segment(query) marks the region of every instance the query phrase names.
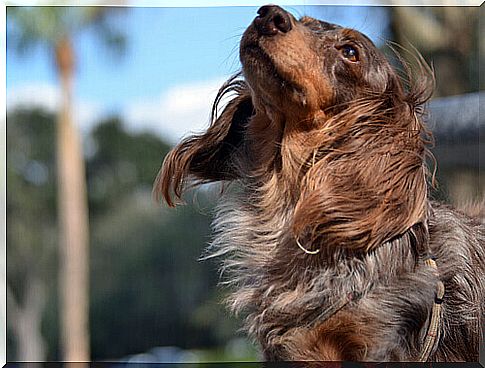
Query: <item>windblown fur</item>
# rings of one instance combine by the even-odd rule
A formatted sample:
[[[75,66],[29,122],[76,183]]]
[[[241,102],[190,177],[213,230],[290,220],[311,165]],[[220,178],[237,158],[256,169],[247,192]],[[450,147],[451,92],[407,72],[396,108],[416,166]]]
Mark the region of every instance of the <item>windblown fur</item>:
[[[400,77],[370,41],[360,33],[306,17],[298,21],[278,6],[264,6],[241,40],[242,74],[230,79],[221,89],[214,105],[212,124],[205,133],[185,139],[167,155],[153,190],[174,206],[173,194],[179,200],[186,185],[218,181],[235,184],[222,196],[214,222],[214,239],[207,254],[221,258],[224,281],[232,291],[228,303],[233,312],[244,313],[248,334],[259,342],[267,360],[310,360],[415,361],[419,358],[429,322],[439,278],[444,282],[445,290],[438,343],[429,361],[478,361],[480,330],[485,314],[485,269],[484,228],[478,219],[428,199],[426,159],[429,136],[421,120],[422,105],[431,96],[433,76],[419,57],[420,67],[416,79]],[[317,318],[348,294],[359,296],[325,320]],[[422,260],[430,253],[436,257],[438,274]],[[232,98],[219,115],[216,109],[222,98],[228,95]],[[348,48],[348,43],[359,53],[356,62]]]

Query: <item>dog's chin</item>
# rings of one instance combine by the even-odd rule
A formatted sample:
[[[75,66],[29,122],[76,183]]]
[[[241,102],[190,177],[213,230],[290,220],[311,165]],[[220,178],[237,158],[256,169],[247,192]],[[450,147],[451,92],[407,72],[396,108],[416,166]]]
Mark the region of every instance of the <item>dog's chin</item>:
[[[284,110],[290,107],[293,111],[296,108],[305,109],[307,101],[304,88],[288,78],[276,67],[272,57],[262,48],[256,43],[241,45],[240,55],[243,68],[244,77],[257,97],[262,99],[266,105],[270,105],[277,110]]]

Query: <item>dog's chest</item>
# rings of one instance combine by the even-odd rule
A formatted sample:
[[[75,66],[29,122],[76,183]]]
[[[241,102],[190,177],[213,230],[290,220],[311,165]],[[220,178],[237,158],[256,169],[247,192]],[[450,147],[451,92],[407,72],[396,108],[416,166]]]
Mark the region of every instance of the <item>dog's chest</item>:
[[[213,245],[216,254],[224,259],[223,267],[229,284],[234,287],[230,302],[232,310],[247,313],[246,326],[250,334],[259,341],[267,359],[309,360],[400,360],[408,358],[416,349],[408,344],[419,332],[427,317],[427,310],[416,306],[417,302],[404,286],[411,282],[415,284],[411,288],[427,295],[424,302],[432,301],[434,285],[424,283],[425,274],[409,280],[382,282],[380,272],[385,272],[392,280],[400,271],[394,269],[382,270],[391,263],[388,259],[399,259],[414,265],[414,256],[407,245],[398,240],[371,256],[339,263],[333,266],[315,265],[315,257],[303,253],[289,235],[290,215],[282,209],[275,210],[271,214],[254,211],[240,203],[226,201],[220,209],[214,224],[216,235]],[[356,292],[364,294],[361,300],[346,301],[347,296]]]

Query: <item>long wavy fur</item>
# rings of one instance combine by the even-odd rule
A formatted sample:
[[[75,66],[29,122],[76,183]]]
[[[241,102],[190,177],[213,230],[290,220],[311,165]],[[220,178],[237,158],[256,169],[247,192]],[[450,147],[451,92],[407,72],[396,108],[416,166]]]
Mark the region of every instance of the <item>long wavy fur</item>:
[[[423,106],[431,97],[434,81],[432,71],[419,55],[412,71],[399,55],[403,76],[390,69],[386,88],[378,92],[374,89],[362,90],[358,97],[334,105],[310,122],[301,121],[294,130],[280,125],[264,108],[265,102],[239,73],[221,88],[214,103],[211,124],[205,133],[186,138],[167,155],[155,183],[154,192],[172,207],[180,199],[187,186],[220,181],[234,183],[239,190],[222,195],[214,221],[214,238],[206,257],[220,257],[224,283],[232,292],[226,303],[235,313],[244,313],[247,331],[260,345],[267,359],[308,360],[416,360],[419,355],[434,299],[438,278],[444,282],[446,289],[439,345],[429,359],[433,361],[478,360],[479,330],[484,318],[485,284],[485,258],[483,224],[463,213],[430,201],[426,158],[431,156],[427,147],[433,138],[422,122]],[[324,311],[345,295],[360,292],[361,298],[327,320],[312,324],[313,316]],[[422,263],[422,255],[430,251],[436,256],[440,275]],[[310,255],[301,251],[296,242],[309,250],[319,254]],[[218,115],[221,104],[229,95],[230,100]]]

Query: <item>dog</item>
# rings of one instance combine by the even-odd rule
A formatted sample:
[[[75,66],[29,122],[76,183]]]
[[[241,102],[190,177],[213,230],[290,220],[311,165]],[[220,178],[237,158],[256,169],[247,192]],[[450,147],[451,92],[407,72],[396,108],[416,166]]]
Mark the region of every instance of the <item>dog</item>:
[[[219,91],[212,112],[212,123],[206,132],[186,138],[167,155],[155,183],[154,192],[171,206],[179,203],[187,186],[213,182],[232,184],[223,191],[214,223],[215,238],[209,248],[209,256],[221,256],[224,283],[233,291],[227,302],[234,313],[244,313],[247,334],[258,342],[266,360],[324,361],[477,361],[485,310],[485,266],[484,227],[478,219],[429,199],[430,183],[426,161],[430,136],[422,121],[423,105],[431,96],[433,85],[432,71],[419,56],[415,58],[420,66],[414,79],[396,71],[369,38],[357,31],[307,17],[298,20],[277,5],[260,7],[257,16],[242,36],[240,51],[242,73],[231,78]],[[218,105],[229,98],[223,110],[218,114]]]

